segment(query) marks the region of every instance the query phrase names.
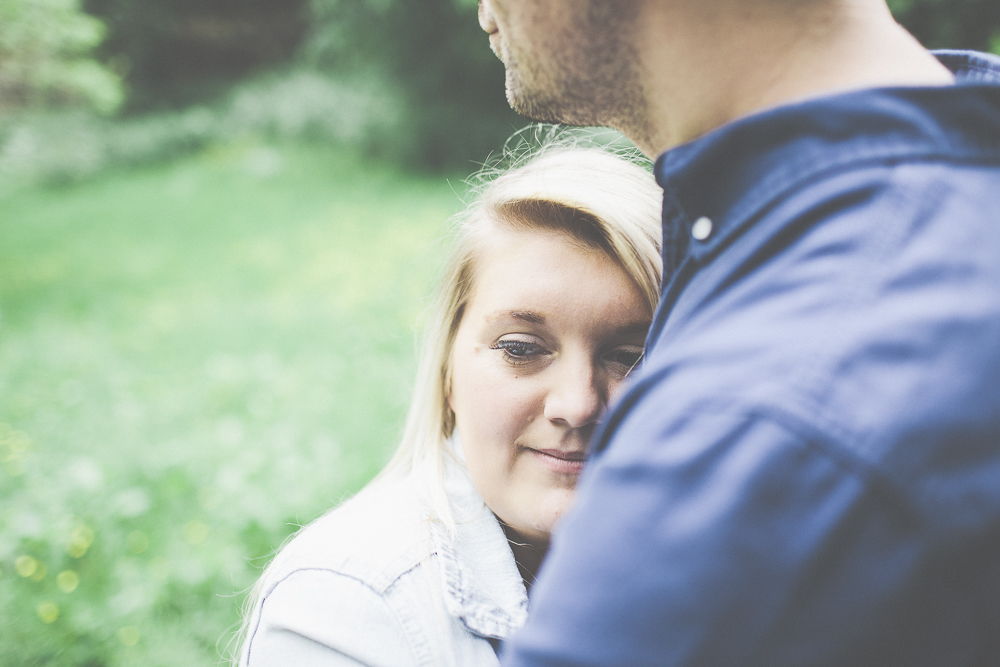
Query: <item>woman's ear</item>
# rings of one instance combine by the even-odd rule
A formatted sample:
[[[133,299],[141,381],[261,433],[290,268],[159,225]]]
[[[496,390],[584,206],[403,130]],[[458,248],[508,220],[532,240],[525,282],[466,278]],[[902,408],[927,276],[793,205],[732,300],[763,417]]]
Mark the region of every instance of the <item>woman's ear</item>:
[[[448,402],[444,407],[443,422],[443,432],[446,437],[451,437],[454,432],[456,424],[456,420],[455,413],[450,404],[450,396]]]
[[[454,353],[454,341],[455,335],[453,332],[448,347],[445,365],[442,375],[442,394],[445,399],[445,406],[446,410],[449,414],[450,422],[454,424],[453,387],[452,371],[453,367],[452,357]],[[453,331],[457,331],[457,324],[453,327]],[[464,304],[459,310],[464,309]]]
[[[450,362],[446,369],[443,381],[442,394],[445,399],[443,407],[443,421],[445,434],[446,432],[449,438],[455,427],[456,418],[452,400],[452,387],[450,367]]]

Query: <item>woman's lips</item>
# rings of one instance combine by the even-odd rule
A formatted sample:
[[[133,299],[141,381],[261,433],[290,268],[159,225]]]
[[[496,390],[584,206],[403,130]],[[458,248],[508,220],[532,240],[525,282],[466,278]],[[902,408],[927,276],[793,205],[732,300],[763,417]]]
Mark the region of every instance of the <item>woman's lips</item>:
[[[584,451],[565,451],[549,449],[536,449],[528,448],[528,450],[540,463],[556,473],[563,474],[580,474],[583,468],[586,455]]]

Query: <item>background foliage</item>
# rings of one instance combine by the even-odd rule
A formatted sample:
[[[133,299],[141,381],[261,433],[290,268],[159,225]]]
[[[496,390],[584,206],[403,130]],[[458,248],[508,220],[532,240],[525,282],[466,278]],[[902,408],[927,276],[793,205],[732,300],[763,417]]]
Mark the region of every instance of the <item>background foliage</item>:
[[[889,0],[889,5],[897,19],[915,35],[928,49],[970,49],[1000,53],[1000,4],[994,0]]]
[[[481,162],[524,122],[508,109],[503,92],[503,70],[478,26],[475,1],[465,0],[84,0],[85,15],[75,0],[0,0],[0,192],[34,182],[60,182],[87,177],[110,167],[151,163],[243,136],[296,136],[359,149],[367,154],[418,169],[464,171]],[[929,47],[1000,50],[1000,4],[994,0],[889,0],[896,17]],[[108,112],[117,108],[125,95],[120,117],[111,121],[83,113],[38,114],[39,107],[83,106]],[[257,100],[248,115],[246,99]],[[32,114],[16,113],[27,106]]]
[[[135,0],[84,0],[87,11],[103,19],[111,29],[99,55],[125,75],[130,93],[128,109],[132,113],[159,108],[178,108],[217,96],[219,88],[255,72],[293,59],[307,32],[310,18],[306,0],[161,0],[142,2]]]
[[[402,109],[394,143],[379,148],[408,162],[434,168],[468,165],[468,158],[483,159],[525,122],[512,113],[505,100],[502,65],[490,50],[476,17],[476,3],[465,0],[312,0],[314,26],[302,48],[303,61],[324,71],[342,75],[356,71],[386,82],[400,92]]]
[[[506,108],[502,71],[478,26],[472,0],[82,0],[0,0],[0,666],[184,666],[216,663],[238,619],[242,593],[286,535],[361,486],[380,467],[394,444],[413,368],[413,331],[443,251],[437,241],[463,190],[440,174],[466,174],[523,123]],[[928,46],[1000,50],[1000,4],[993,0],[890,0],[894,14]]]
[[[89,56],[104,37],[105,28],[101,21],[82,12],[76,0],[0,0],[0,111],[82,103],[105,113],[114,112],[123,101],[123,91],[116,75]]]
[[[394,443],[412,377],[413,331],[441,256],[438,239],[459,202],[447,181],[415,177],[316,146],[248,144],[209,151],[165,166],[124,174],[110,173],[80,186],[22,191],[0,201],[0,665],[180,666],[215,664],[226,649],[245,591],[285,536],[367,482],[385,460]]]

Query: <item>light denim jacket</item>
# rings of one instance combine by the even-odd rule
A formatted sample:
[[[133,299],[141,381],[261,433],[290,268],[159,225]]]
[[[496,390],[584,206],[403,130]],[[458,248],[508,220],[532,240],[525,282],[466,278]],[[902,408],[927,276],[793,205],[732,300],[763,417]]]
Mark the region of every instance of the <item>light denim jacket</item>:
[[[496,666],[495,641],[505,639],[526,622],[527,594],[501,527],[461,469],[453,469],[447,485],[458,525],[454,537],[431,519],[414,479],[387,480],[367,489],[301,531],[277,556],[266,574],[262,594],[251,613],[248,638],[242,650],[240,667],[313,667],[354,666],[383,667]]]

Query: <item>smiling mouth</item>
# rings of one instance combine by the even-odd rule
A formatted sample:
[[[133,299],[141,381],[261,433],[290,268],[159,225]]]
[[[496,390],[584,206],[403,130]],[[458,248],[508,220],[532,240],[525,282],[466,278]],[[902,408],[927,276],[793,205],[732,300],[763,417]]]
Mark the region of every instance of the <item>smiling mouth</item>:
[[[574,451],[566,452],[558,450],[548,449],[536,449],[528,448],[528,451],[542,464],[554,472],[561,474],[578,474],[582,471],[585,461],[586,453],[582,451]]]

